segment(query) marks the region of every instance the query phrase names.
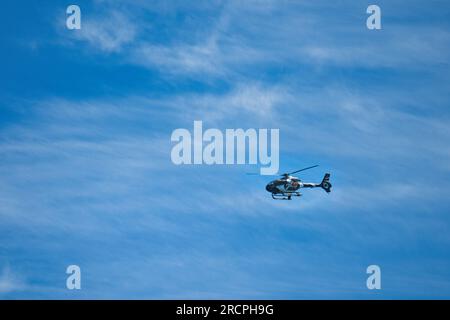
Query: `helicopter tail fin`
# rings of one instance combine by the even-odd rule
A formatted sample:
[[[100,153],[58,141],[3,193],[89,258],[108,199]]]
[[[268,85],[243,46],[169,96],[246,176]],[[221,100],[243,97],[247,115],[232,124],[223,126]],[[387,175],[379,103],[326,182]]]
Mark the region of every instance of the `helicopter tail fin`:
[[[326,173],[320,185],[320,187],[324,189],[327,193],[331,192],[331,189],[332,185],[330,181],[330,174],[328,173]]]

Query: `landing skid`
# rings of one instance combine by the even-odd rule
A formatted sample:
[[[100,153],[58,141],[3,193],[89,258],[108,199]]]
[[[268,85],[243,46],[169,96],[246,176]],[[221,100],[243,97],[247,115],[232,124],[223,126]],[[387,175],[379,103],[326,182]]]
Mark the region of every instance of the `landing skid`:
[[[302,194],[299,192],[287,192],[285,193],[281,193],[275,194],[277,193],[272,193],[272,198],[275,200],[292,200],[292,196],[296,197],[300,197]]]

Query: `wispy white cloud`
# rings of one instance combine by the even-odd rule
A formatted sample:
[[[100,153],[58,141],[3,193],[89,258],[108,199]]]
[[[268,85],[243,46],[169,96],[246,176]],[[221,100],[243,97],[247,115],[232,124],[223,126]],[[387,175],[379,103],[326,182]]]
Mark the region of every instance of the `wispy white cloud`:
[[[26,287],[26,285],[22,278],[12,271],[9,266],[5,266],[1,271],[0,276],[0,295],[2,294],[6,294],[18,291],[24,290]]]
[[[122,51],[124,47],[134,41],[137,33],[136,26],[128,16],[118,10],[113,10],[98,16],[83,18],[82,28],[74,33],[73,34],[76,39],[86,42],[91,48],[102,51],[106,53],[113,53]]]
[[[365,11],[361,7],[360,17],[357,18],[354,4],[344,3],[339,6],[320,2],[315,6],[302,2],[284,2],[275,4],[271,1],[233,1],[222,4],[199,3],[188,9],[181,3],[163,5],[159,4],[108,2],[103,10],[104,3],[95,7],[103,14],[84,19],[82,31],[76,33],[76,38],[87,42],[90,47],[107,53],[120,51],[123,62],[158,70],[170,77],[176,75],[189,77],[202,75],[203,79],[210,78],[227,78],[232,82],[263,66],[291,64],[315,66],[319,68],[327,66],[378,68],[382,67],[391,68],[423,69],[431,65],[439,65],[449,60],[448,47],[450,33],[438,26],[407,25],[401,20],[391,23],[378,34],[365,29]],[[209,24],[194,21],[195,17],[202,14],[212,15]],[[188,16],[183,19],[176,19],[177,15]],[[343,13],[343,8],[347,8],[349,13]],[[163,32],[165,37],[157,36]]]
[[[130,60],[137,64],[149,67],[159,68],[166,72],[173,74],[186,73],[201,74],[199,73],[216,74],[223,73],[218,57],[218,50],[215,42],[209,42],[204,44],[172,46],[172,47],[157,45],[144,44],[140,46],[133,51]]]

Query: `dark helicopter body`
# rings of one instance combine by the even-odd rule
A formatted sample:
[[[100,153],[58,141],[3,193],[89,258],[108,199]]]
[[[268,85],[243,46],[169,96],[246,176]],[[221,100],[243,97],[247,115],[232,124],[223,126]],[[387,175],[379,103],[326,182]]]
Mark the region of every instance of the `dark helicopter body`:
[[[266,185],[266,190],[271,193],[273,199],[278,200],[291,200],[291,196],[301,196],[301,194],[298,190],[302,188],[313,188],[320,187],[328,193],[331,191],[330,174],[326,173],[321,183],[309,183],[303,182],[298,178],[294,176],[291,176],[291,174],[312,168],[317,166],[306,168],[289,173],[283,174],[282,178],[271,181],[270,183]]]

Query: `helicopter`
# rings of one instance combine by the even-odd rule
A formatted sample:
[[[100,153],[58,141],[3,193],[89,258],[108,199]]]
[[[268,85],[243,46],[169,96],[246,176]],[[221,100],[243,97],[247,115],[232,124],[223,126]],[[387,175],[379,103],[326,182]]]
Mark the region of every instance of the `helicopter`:
[[[293,196],[298,197],[302,195],[298,190],[301,188],[311,188],[320,187],[326,191],[327,193],[331,192],[330,173],[325,173],[321,183],[309,183],[303,182],[298,178],[291,175],[293,174],[310,169],[317,167],[319,165],[315,165],[310,167],[305,168],[288,173],[281,174],[281,178],[272,181],[266,185],[266,190],[271,193],[273,200],[291,200]]]

